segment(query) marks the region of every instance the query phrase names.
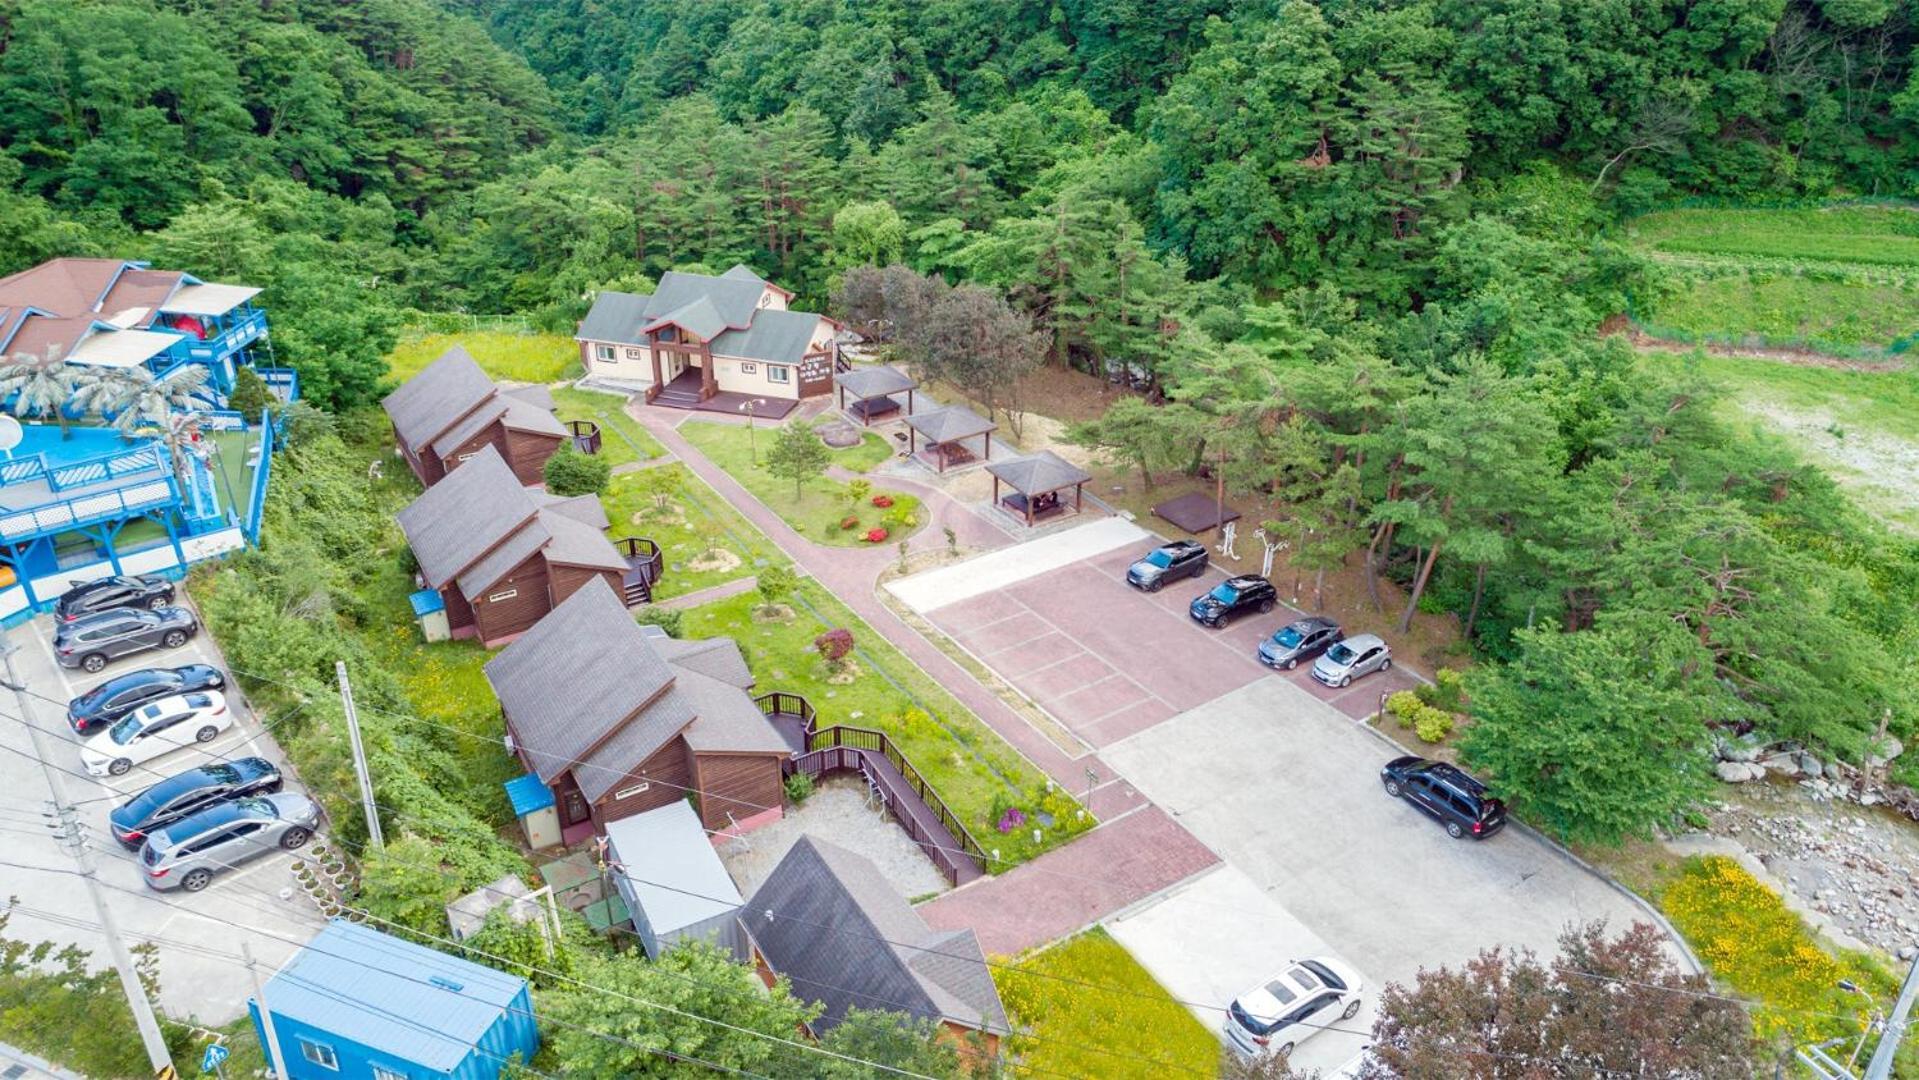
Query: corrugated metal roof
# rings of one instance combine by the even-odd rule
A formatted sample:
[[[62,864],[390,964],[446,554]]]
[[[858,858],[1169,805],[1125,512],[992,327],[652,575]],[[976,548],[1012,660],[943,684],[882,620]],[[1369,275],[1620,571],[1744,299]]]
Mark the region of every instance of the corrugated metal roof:
[[[268,982],[266,995],[275,1016],[282,1016],[407,1063],[442,1072],[454,1070],[527,985],[520,978],[336,918],[327,925]]]
[[[555,805],[556,801],[551,789],[535,774],[526,774],[504,783],[515,817],[523,816]]]
[[[685,800],[677,800],[662,807],[607,823],[606,831],[613,859],[621,865],[620,889],[630,908],[642,909],[656,934],[664,936],[738,910],[744,901],[708,837],[697,814]]]
[[[126,368],[135,367],[166,351],[180,340],[175,334],[127,329],[110,330],[97,330],[84,337],[66,358],[73,363],[99,367]]]

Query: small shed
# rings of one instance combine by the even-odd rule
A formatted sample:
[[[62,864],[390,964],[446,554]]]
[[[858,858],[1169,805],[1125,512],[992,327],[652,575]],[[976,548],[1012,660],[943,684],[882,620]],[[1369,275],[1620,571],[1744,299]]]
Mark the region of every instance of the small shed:
[[[409,600],[414,617],[418,623],[425,641],[431,643],[448,641],[450,637],[450,627],[444,599],[437,589],[423,588],[410,594]]]
[[[869,426],[876,418],[900,412],[901,404],[893,395],[903,392],[906,396],[905,411],[908,416],[913,414],[913,396],[918,383],[913,377],[890,365],[860,368],[837,375],[835,381],[840,409]],[[854,400],[848,405],[849,396]]]
[[[688,940],[707,940],[730,951],[738,959],[747,955],[736,917],[744,901],[707,835],[698,815],[683,799],[646,812],[607,823],[608,856],[614,868],[614,881],[648,956],[657,959],[665,949]]]
[[[515,816],[519,819],[529,847],[537,849],[557,846],[562,843],[562,830],[559,822],[556,799],[551,788],[536,775],[529,773],[505,782],[504,787]]]
[[[1020,515],[1029,528],[1044,518],[1064,513],[1061,493],[1070,488],[1074,495],[1072,512],[1077,515],[1083,508],[1083,486],[1092,479],[1085,470],[1048,450],[990,463],[986,467],[993,477],[993,503]],[[999,491],[1003,482],[1013,491],[1002,497]]]
[[[262,1010],[264,1000],[289,1080],[337,1080],[341,1078],[445,1077],[454,1080],[495,1080],[513,1054],[530,1061],[540,1044],[527,982],[522,978],[337,918],[324,927],[272,977],[248,1007],[262,1046],[269,1046]]]
[[[998,425],[962,405],[953,405],[907,417],[906,421],[909,431],[909,455],[918,455],[918,441],[924,440],[936,471],[943,473],[950,464],[962,464],[976,460],[990,460],[991,438]],[[969,443],[978,439],[979,453],[975,453]]]

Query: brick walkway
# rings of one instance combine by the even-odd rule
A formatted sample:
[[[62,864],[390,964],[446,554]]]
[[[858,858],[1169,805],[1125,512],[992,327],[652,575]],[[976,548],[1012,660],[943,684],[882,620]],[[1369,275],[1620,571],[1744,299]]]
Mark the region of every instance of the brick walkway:
[[[1149,806],[1104,824],[1088,834],[995,878],[950,892],[916,909],[934,929],[974,928],[987,954],[1010,956],[1068,935],[1216,865],[1220,859],[1157,806]]]

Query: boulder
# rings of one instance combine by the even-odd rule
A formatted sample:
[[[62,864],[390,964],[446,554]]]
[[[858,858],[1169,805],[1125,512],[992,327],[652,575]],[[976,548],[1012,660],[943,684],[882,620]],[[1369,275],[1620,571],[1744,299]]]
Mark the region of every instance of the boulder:
[[[1804,775],[1811,778],[1818,778],[1823,774],[1823,768],[1821,762],[1809,752],[1802,751],[1793,756],[1800,772]]]
[[[1864,766],[1869,769],[1881,768],[1903,753],[1903,744],[1898,738],[1888,735],[1878,741],[1877,745],[1864,757]]]
[[[1759,763],[1770,772],[1777,772],[1789,777],[1798,776],[1801,770],[1795,755],[1787,753],[1778,753],[1765,758]]]
[[[1729,783],[1741,783],[1753,780],[1763,775],[1763,769],[1756,769],[1752,764],[1729,760],[1720,762],[1715,769],[1716,774],[1720,780]]]
[[[1733,740],[1721,740],[1717,743],[1716,750],[1717,755],[1721,760],[1742,763],[1755,762],[1759,757],[1762,749],[1747,737]]]

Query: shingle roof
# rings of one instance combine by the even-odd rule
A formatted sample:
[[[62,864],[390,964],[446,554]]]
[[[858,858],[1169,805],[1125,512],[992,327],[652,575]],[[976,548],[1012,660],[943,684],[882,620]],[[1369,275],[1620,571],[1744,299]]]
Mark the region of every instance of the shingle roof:
[[[533,401],[502,393],[500,399],[507,404],[503,421],[509,430],[553,436],[557,438],[566,438],[567,430],[549,408],[543,408]]]
[[[550,388],[544,384],[533,383],[514,387],[502,387],[499,392],[503,395],[529,403],[549,413],[556,411],[557,405]]]
[[[647,308],[652,299],[650,295],[609,291],[599,292],[590,310],[576,332],[576,340],[614,342],[641,345],[646,344],[646,338],[639,328],[648,321]]]
[[[721,316],[709,297],[702,296],[653,319],[640,328],[644,334],[672,325],[685,329],[699,339],[710,341],[728,329],[727,323]]]
[[[524,979],[340,919],[334,919],[268,981],[266,997],[274,1014],[373,1050],[376,1054],[441,1074],[453,1071],[526,988]]]
[[[683,730],[697,751],[786,753],[789,749],[737,680],[746,667],[736,644],[724,637],[703,642],[656,641],[648,637],[605,582],[591,582],[567,599],[484,667],[512,727],[516,741],[542,779],[549,781],[571,767],[586,799],[595,801]]]
[[[480,453],[453,471],[396,515],[429,585],[441,589],[535,517],[536,503],[492,445],[486,446]]]
[[[906,418],[906,423],[928,441],[936,444],[949,442],[994,431],[998,426],[962,405],[954,405],[919,413]]]
[[[987,463],[986,470],[1022,494],[1037,495],[1091,481],[1091,474],[1049,450]]]
[[[529,489],[530,494],[542,509],[554,511],[590,525],[603,531],[611,526],[603,504],[597,496],[589,494],[571,497],[560,496],[541,490]]]
[[[475,407],[493,395],[496,389],[492,381],[464,349],[456,345],[390,394],[382,403],[400,440],[410,449],[417,449],[438,438]]]
[[[803,835],[749,900],[741,916],[744,926],[774,971],[790,980],[795,994],[822,1004],[823,1012],[813,1026],[820,1033],[838,1024],[851,1007],[896,1010],[1002,1034],[1009,1032],[1004,1009],[986,971],[973,931],[932,932],[868,859],[816,838]]]
[[[785,310],[765,309],[753,314],[750,327],[725,331],[712,341],[711,349],[716,354],[775,363],[796,363],[805,355],[822,318],[818,314]]]
[[[649,319],[656,319],[700,299],[709,301],[719,317],[727,326],[743,328],[752,322],[766,284],[757,278],[747,279],[721,277],[668,271],[662,275],[659,284],[647,305],[646,314]]]
[[[915,388],[919,385],[914,378],[891,365],[859,368],[837,375],[835,381],[837,386],[856,397],[865,398],[885,396]]]
[[[475,407],[461,419],[432,441],[430,445],[432,452],[442,458],[452,454],[462,445],[500,419],[507,411],[507,402],[496,395],[491,395]]]
[[[546,558],[551,562],[575,566],[624,572],[628,568],[625,560],[601,528],[557,509],[542,509],[538,514],[538,522],[551,537],[545,548]]]

